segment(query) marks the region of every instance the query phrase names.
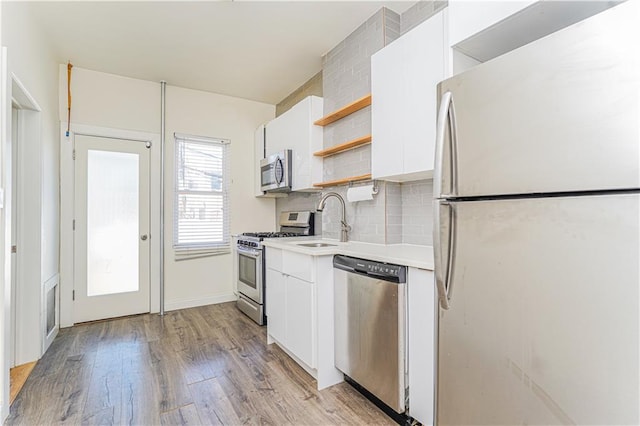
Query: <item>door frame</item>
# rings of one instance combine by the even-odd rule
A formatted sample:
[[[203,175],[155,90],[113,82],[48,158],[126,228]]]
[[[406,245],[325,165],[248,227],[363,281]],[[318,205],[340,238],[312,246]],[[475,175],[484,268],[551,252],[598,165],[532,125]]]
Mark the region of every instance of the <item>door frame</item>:
[[[41,107],[18,78],[12,72],[11,77],[11,99],[17,110],[17,139],[12,147],[11,158],[16,157],[17,171],[16,194],[11,194],[7,191],[6,197],[16,202],[17,223],[12,217],[11,225],[16,231],[16,243],[17,247],[15,271],[15,286],[12,290],[12,327],[15,331],[15,343],[13,365],[19,365],[39,359],[46,349],[46,338],[40,315],[43,307],[42,291],[43,281],[41,263],[42,257],[42,195],[41,172],[32,170],[32,167],[41,167]],[[53,338],[58,330],[54,328],[52,332]],[[34,335],[33,330],[39,330]]]
[[[0,297],[0,313],[4,323],[0,331],[0,385],[1,418],[7,418],[9,407],[9,371],[12,364],[19,364],[39,359],[43,352],[45,343],[40,315],[42,306],[41,245],[42,230],[41,221],[41,168],[39,164],[41,149],[41,107],[18,77],[9,70],[7,48],[2,46],[0,62],[0,119],[2,131],[0,135],[0,180],[2,187],[0,191],[0,277],[4,281]],[[11,234],[14,223],[12,217],[13,199],[12,188],[13,184],[12,167],[14,155],[18,161],[17,192],[21,197],[16,201],[17,215],[22,219],[16,224],[18,254],[14,272],[12,268]],[[17,122],[12,121],[12,110],[15,104],[17,111]],[[13,137],[15,133],[18,138],[16,144],[19,148],[13,153]],[[17,292],[12,283],[12,275],[17,274]],[[31,173],[27,174],[26,159]],[[11,128],[18,125],[17,134]],[[16,342],[11,343],[13,333]],[[52,336],[58,331],[54,328]]]
[[[74,262],[74,240],[73,223],[75,212],[75,198],[74,194],[75,182],[75,166],[73,156],[73,147],[76,134],[81,135],[130,140],[151,143],[150,154],[150,247],[150,313],[159,313],[160,305],[160,199],[161,157],[160,134],[110,128],[72,123],[69,137],[66,136],[67,122],[60,122],[60,276],[60,327],[68,327],[74,325],[73,298],[73,291],[75,287]]]

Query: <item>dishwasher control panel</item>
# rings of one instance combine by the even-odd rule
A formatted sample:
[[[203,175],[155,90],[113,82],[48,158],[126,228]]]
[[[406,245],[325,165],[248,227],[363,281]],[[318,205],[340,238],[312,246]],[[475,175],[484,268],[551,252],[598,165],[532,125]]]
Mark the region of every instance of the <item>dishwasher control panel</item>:
[[[384,280],[399,283],[406,283],[406,266],[398,265],[375,261],[338,255],[334,257],[334,267],[339,269],[358,274],[365,275]]]
[[[393,276],[399,276],[400,272],[401,266],[395,265],[376,263],[369,263],[367,264],[357,263],[357,267],[356,269],[360,268],[367,271],[367,272],[372,273],[387,274]]]

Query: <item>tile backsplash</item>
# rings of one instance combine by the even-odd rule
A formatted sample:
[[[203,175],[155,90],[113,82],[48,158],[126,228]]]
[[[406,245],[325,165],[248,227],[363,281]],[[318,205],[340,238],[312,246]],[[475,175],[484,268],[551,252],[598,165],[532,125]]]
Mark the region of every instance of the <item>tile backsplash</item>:
[[[277,216],[283,211],[309,210],[314,212],[322,196],[328,192],[336,192],[345,199],[346,219],[351,228],[349,240],[383,244],[395,244],[399,243],[423,245],[433,245],[432,231],[433,225],[432,179],[411,182],[399,183],[379,181],[376,184],[378,191],[373,200],[362,201],[351,203],[347,201],[348,186],[334,187],[320,193],[291,193],[288,197],[276,199]],[[341,204],[335,198],[328,198],[323,212],[316,212],[314,225],[316,234],[331,239],[339,239],[341,230]]]
[[[433,180],[423,180],[419,181],[401,183],[402,213],[402,242],[408,244],[429,245],[433,245]]]

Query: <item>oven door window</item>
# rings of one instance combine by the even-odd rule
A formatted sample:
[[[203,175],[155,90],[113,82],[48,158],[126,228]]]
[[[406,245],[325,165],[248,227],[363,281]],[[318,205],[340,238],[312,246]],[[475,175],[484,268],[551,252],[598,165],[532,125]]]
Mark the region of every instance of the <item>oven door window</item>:
[[[247,256],[240,253],[238,257],[239,263],[239,272],[238,277],[240,281],[256,290],[257,288],[257,259],[253,257]]]

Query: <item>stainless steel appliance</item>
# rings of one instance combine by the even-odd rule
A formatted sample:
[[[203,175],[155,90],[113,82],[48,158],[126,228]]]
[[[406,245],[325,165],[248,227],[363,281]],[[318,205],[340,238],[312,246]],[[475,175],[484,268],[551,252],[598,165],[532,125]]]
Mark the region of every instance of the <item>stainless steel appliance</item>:
[[[237,283],[238,295],[237,305],[240,310],[260,325],[266,324],[265,309],[265,263],[264,248],[261,242],[266,238],[273,238],[307,236],[314,235],[314,213],[309,211],[300,211],[296,212],[281,212],[279,220],[280,232],[248,232],[238,236],[236,246],[238,277]]]
[[[334,305],[335,325],[334,344],[335,366],[343,373],[398,413],[405,412],[407,391],[406,332],[406,267],[339,255],[335,255],[333,263],[334,269]]]
[[[435,202],[434,231],[435,272],[440,306],[439,312],[436,422],[440,425],[481,424],[639,424],[639,409],[640,157],[640,57],[636,41],[640,36],[640,3],[629,1],[445,81],[439,85],[440,107],[434,187]]]
[[[284,150],[268,156],[260,161],[261,190],[269,192],[290,192],[292,185],[292,150]]]

